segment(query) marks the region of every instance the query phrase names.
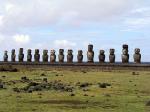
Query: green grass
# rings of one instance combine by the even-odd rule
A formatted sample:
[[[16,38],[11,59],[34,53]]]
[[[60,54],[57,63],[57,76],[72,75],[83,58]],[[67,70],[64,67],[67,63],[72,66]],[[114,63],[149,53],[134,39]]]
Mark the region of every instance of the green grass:
[[[0,79],[4,82],[8,82],[13,81],[20,80],[22,76],[26,76],[30,79],[35,80],[46,78],[48,78],[48,81],[60,80],[65,83],[69,83],[74,86],[78,82],[86,82],[94,84],[88,87],[89,91],[84,92],[82,89],[76,89],[73,93],[76,95],[71,97],[69,92],[64,92],[52,90],[46,91],[42,91],[30,93],[24,93],[26,92],[18,93],[14,92],[12,88],[17,87],[21,88],[27,85],[18,81],[16,84],[5,84],[7,89],[0,89],[0,112],[150,112],[150,107],[146,106],[146,104],[150,99],[150,72],[139,71],[139,75],[132,75],[132,71],[124,71],[102,72],[88,72],[84,73],[80,71],[67,71],[63,70],[57,71],[48,71],[36,70],[34,71],[25,71],[15,72],[0,72]],[[97,83],[103,83],[103,82],[111,84],[111,87],[105,88],[99,88]],[[46,76],[40,76],[43,72]],[[89,96],[84,96],[85,93]],[[7,76],[4,78],[1,76]],[[55,75],[58,74],[58,76]]]

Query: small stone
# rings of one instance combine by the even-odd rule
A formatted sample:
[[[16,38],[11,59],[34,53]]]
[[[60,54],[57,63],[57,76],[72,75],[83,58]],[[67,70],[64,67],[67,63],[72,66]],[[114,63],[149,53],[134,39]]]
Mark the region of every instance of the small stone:
[[[44,83],[45,82],[48,82],[47,78],[43,78]]]
[[[86,94],[84,94],[84,96],[89,96]]]
[[[4,86],[1,82],[0,85],[0,89],[4,89]]]
[[[146,106],[150,106],[150,101],[148,101],[146,105]]]
[[[70,93],[70,96],[74,96],[76,95],[72,93],[71,95]]]
[[[46,76],[43,72],[41,75],[42,76]]]

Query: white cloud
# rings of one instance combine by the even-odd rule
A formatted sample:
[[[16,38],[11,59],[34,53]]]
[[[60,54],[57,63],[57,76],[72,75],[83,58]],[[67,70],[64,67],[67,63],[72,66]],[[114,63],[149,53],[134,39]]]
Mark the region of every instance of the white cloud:
[[[144,13],[145,15],[145,13],[150,11],[150,7],[142,7],[134,9],[130,12],[133,14],[138,13],[142,13],[140,14]]]
[[[131,10],[131,11],[127,17],[125,18],[123,24],[128,28],[126,29],[130,29],[130,31],[136,30],[136,31],[140,29],[148,28],[150,25],[150,20],[149,22],[150,18],[150,8],[148,7],[141,7],[137,8],[133,10]]]
[[[150,21],[150,17],[146,17],[144,18],[130,18],[125,21],[125,24],[132,25],[130,26],[137,27],[141,27],[147,25],[149,25],[150,23],[149,19]]]
[[[0,15],[0,28],[2,26],[3,22],[3,17],[4,16]]]
[[[28,35],[21,35],[23,34],[19,35],[21,34],[17,34],[13,36],[14,41],[18,44],[26,44],[30,42],[30,36]]]
[[[0,45],[4,40],[4,38],[1,34],[0,37]]]
[[[77,43],[66,40],[55,40],[54,42],[54,46],[57,48],[62,48],[67,49],[72,48],[76,46],[76,44]]]
[[[112,0],[91,0],[93,1],[87,0],[37,0],[28,0],[24,1],[16,0],[11,0],[13,1],[6,0],[4,11],[3,16],[4,14],[3,21],[3,27],[0,27],[0,31],[3,32],[14,32],[19,29],[25,27],[32,27],[49,26],[55,24],[59,24],[63,25],[65,24],[76,25],[80,24],[84,22],[102,22],[112,20],[119,17],[119,16],[125,12],[127,12],[129,8],[131,8],[132,4],[131,0],[114,0],[112,3]]]
[[[12,10],[14,7],[14,5],[10,3],[7,3],[5,6],[5,10],[8,12]]]

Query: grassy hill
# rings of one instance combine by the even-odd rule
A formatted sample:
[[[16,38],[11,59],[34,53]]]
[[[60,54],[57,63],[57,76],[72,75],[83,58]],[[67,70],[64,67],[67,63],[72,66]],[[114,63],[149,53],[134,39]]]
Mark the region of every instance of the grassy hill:
[[[74,71],[68,70],[53,70],[49,71],[41,70],[33,70],[35,71],[30,70],[26,71],[26,70],[15,72],[0,72],[0,112],[150,112],[150,104],[148,103],[150,100],[150,71],[135,71],[137,72],[129,71],[92,71],[78,70]]]

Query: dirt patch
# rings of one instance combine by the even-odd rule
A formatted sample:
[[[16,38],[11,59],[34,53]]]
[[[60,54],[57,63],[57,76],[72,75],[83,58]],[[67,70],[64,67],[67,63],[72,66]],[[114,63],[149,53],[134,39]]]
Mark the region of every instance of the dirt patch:
[[[18,69],[17,68],[13,68],[13,67],[8,65],[6,66],[1,66],[0,68],[0,72],[18,72]]]
[[[39,104],[48,104],[56,108],[64,108],[79,109],[83,109],[91,107],[92,108],[98,107],[106,109],[113,109],[118,107],[115,105],[113,105],[108,102],[94,102],[86,101],[72,100],[48,100],[46,101],[34,101],[26,102],[24,103]]]
[[[75,105],[88,104],[87,102],[75,100],[49,100],[45,101],[31,101],[31,103],[35,103],[36,105],[36,103],[41,104],[62,104]]]

